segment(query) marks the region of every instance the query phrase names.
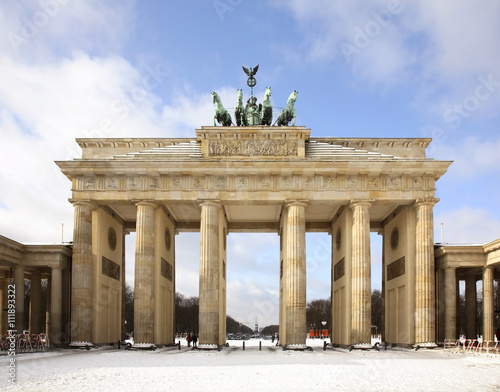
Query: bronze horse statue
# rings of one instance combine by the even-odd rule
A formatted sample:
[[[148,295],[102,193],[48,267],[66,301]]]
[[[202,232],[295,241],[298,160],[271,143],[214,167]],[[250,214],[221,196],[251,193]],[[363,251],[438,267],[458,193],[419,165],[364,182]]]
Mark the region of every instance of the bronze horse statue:
[[[244,106],[243,105],[243,94],[242,89],[238,89],[237,96],[237,101],[235,109],[235,113],[236,125],[239,126],[248,126],[248,121],[246,111]]]
[[[293,119],[292,127],[295,125],[296,115],[294,105],[297,97],[298,91],[294,90],[290,95],[287,101],[287,105],[280,113],[276,122],[278,126],[288,126],[289,122]]]
[[[260,111],[260,124],[263,125],[271,126],[273,114],[273,111],[270,98],[271,94],[271,89],[270,87],[266,87],[264,98]]]
[[[222,104],[221,100],[219,96],[216,92],[212,92],[213,100],[214,105],[215,103],[214,123],[214,126],[216,126],[216,121],[220,123],[223,126],[229,126],[232,124],[232,120],[230,115],[224,108]]]

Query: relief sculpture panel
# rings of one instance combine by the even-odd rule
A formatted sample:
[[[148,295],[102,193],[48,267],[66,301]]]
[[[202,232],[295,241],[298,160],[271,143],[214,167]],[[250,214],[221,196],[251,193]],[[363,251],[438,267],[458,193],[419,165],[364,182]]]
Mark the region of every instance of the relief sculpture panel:
[[[298,147],[297,142],[281,140],[252,140],[248,141],[234,140],[228,141],[211,141],[208,148],[210,156],[292,156],[298,154]]]

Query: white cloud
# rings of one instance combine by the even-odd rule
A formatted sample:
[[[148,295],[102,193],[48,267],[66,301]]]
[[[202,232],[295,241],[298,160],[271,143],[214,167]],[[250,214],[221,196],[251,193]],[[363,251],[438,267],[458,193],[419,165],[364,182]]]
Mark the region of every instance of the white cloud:
[[[438,73],[444,78],[448,78],[454,81],[466,74],[478,74],[486,70],[493,71],[500,63],[500,54],[495,49],[500,33],[500,28],[498,21],[500,14],[500,5],[497,1],[487,0],[479,3],[472,1],[464,1],[458,2],[450,0],[437,2],[430,0],[425,0],[418,3],[418,18],[411,18],[414,22],[412,26],[415,32],[420,32],[428,36],[428,41],[434,56],[428,58],[427,68],[433,73]],[[410,16],[405,20],[411,24]]]
[[[366,2],[358,1],[327,1],[305,2],[296,0],[289,2],[275,1],[278,6],[290,8],[302,27],[304,34],[304,41],[300,47],[305,51],[307,60],[311,62],[321,62],[338,59],[350,65],[356,78],[374,83],[394,83],[407,66],[413,63],[414,59],[404,47],[404,36],[398,29],[401,22],[400,14],[405,10],[403,5],[392,6],[389,1],[373,1],[367,6]]]
[[[235,280],[229,280],[227,286],[227,312],[229,316],[241,322],[251,323],[257,320],[260,327],[272,324],[278,324],[279,320],[279,291],[266,289],[259,281],[256,277],[249,275],[247,278]]]
[[[73,58],[50,64],[34,66],[14,61],[6,57],[0,57],[0,73],[9,77],[0,79],[0,130],[3,152],[0,156],[2,193],[0,197],[0,218],[3,234],[21,241],[60,241],[60,224],[65,222],[66,238],[71,238],[72,218],[71,206],[66,202],[71,185],[54,164],[54,160],[69,160],[77,157],[81,154],[74,140],[78,137],[177,137],[189,128],[193,137],[193,129],[206,121],[213,111],[210,95],[185,95],[180,98],[182,104],[171,107],[163,103],[151,86],[160,85],[164,79],[170,76],[162,72],[160,66],[153,64],[142,74],[123,58],[115,56],[107,58],[94,58],[81,54]],[[36,219],[37,225],[29,224]]]
[[[491,178],[491,174],[500,171],[500,139],[481,142],[475,137],[469,137],[457,144],[452,145],[447,143],[436,143],[432,155],[438,159],[448,160],[452,157],[454,161],[448,170],[447,176],[455,178],[461,181],[465,181],[483,176]],[[452,132],[450,132],[450,144],[452,141]]]
[[[459,209],[446,212],[442,214],[436,215],[434,221],[436,222],[435,233],[435,242],[441,242],[441,237],[440,224],[444,223],[444,242],[456,244],[469,244],[473,243],[480,244],[484,244],[499,238],[500,234],[500,221],[491,218],[487,210],[480,208],[474,208],[466,206]]]
[[[134,27],[134,14],[133,9],[134,1],[130,0],[121,1],[113,0],[102,2],[95,0],[28,0],[20,2],[0,3],[0,16],[2,35],[3,39],[0,44],[3,53],[32,62],[41,60],[52,61],[56,58],[69,55],[75,49],[99,53],[104,50],[119,50]]]
[[[305,52],[303,58],[312,63],[321,63],[338,60],[351,69],[354,80],[367,84],[401,89],[402,85],[416,90],[415,106],[418,110],[443,120],[443,113],[455,104],[460,104],[475,92],[479,77],[488,78],[491,74],[494,81],[500,80],[500,54],[496,48],[500,33],[500,3],[492,0],[481,2],[466,1],[458,2],[450,0],[439,1],[427,0],[416,2],[404,0],[383,0],[368,3],[362,0],[326,1],[305,2],[299,0],[287,1],[275,0],[275,5],[292,11],[302,29],[304,39],[300,44],[289,50]],[[499,114],[500,92],[482,101],[475,115],[494,116]],[[297,61],[301,56],[295,56],[293,61]]]

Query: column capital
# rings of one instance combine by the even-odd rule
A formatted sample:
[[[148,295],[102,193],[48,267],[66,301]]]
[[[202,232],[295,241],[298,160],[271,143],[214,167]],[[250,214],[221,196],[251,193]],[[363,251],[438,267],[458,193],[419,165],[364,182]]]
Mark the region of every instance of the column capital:
[[[219,208],[222,207],[221,201],[216,199],[209,199],[205,200],[198,200],[198,203],[200,207],[207,206],[211,206]]]
[[[426,199],[416,199],[414,203],[413,204],[414,207],[427,206],[432,206],[432,207],[440,200],[437,198],[430,198]]]
[[[64,267],[60,266],[54,266],[50,267],[52,272],[53,269],[54,270],[61,270],[61,271],[65,269]]]
[[[309,200],[286,200],[284,206],[285,204],[285,208],[288,208],[292,206],[307,207],[308,203],[309,205]]]
[[[143,206],[155,208],[159,206],[158,205],[154,200],[136,200],[132,201],[134,202],[136,206]]]
[[[373,201],[371,200],[351,200],[349,203],[349,207],[352,209],[359,206],[360,207],[370,207],[373,205]]]
[[[69,199],[69,202],[75,207],[79,206],[84,207],[86,207],[92,210],[96,209],[97,207],[97,205],[89,199],[89,200]]]

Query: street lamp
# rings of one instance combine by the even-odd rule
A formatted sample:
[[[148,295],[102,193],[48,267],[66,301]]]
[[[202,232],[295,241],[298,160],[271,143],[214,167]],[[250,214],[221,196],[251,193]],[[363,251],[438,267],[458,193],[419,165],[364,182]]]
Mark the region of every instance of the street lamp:
[[[323,330],[325,326],[326,326],[327,322],[328,321],[323,321],[321,322],[323,326]],[[321,333],[322,338],[324,338],[324,334],[322,330]]]

